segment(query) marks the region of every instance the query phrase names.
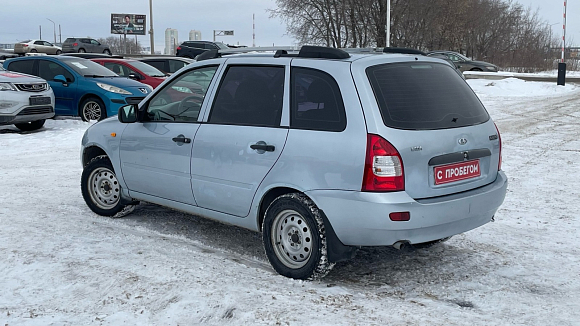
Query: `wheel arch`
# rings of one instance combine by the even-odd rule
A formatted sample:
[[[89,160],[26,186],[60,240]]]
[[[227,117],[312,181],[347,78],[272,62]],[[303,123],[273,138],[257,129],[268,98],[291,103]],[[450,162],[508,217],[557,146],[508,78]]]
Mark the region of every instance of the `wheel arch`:
[[[81,105],[85,99],[86,100],[87,98],[91,98],[91,97],[99,99],[103,104],[104,106],[105,112],[108,112],[107,107],[106,101],[100,96],[94,93],[85,93],[87,94],[83,94],[79,99],[77,103],[77,112],[78,116],[81,116],[81,109],[82,109]]]
[[[299,193],[303,194],[305,193],[294,188],[288,187],[278,186],[280,187],[274,187],[266,191],[262,197],[258,208],[257,217],[257,221],[258,231],[262,232],[262,228],[265,216],[265,213],[270,204],[278,197],[285,194],[292,193]]]
[[[83,167],[87,165],[92,159],[98,156],[103,156],[101,155],[107,156],[110,161],[110,156],[100,147],[96,145],[92,145],[85,148],[84,149],[82,155],[82,163]]]

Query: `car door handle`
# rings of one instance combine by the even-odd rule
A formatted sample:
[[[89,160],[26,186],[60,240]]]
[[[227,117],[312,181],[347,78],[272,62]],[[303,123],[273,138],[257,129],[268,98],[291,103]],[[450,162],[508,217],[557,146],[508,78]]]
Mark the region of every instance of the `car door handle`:
[[[190,138],[186,138],[183,134],[181,134],[176,137],[172,138],[173,141],[177,143],[191,143],[191,139]]]
[[[250,148],[259,152],[257,153],[262,153],[266,151],[268,152],[272,152],[275,151],[275,146],[273,145],[269,145],[266,143],[262,141],[260,141],[255,144],[250,145]]]

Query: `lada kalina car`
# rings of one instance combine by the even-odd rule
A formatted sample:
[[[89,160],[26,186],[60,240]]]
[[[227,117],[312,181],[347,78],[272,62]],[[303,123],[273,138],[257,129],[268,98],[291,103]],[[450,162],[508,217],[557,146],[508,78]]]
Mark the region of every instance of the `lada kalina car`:
[[[52,90],[49,85],[45,80],[38,77],[7,71],[0,65],[0,125],[8,125],[13,124],[19,129],[23,131],[30,131],[40,129],[44,124],[46,119],[52,118],[55,114],[54,109],[55,98]]]
[[[357,246],[403,246],[432,243],[481,226],[491,221],[506,195],[507,179],[501,168],[501,142],[498,130],[484,107],[467,83],[444,61],[419,55],[399,54],[351,54],[337,49],[303,46],[298,53],[280,51],[275,54],[243,54],[230,56],[208,55],[176,73],[138,105],[128,105],[121,108],[117,119],[108,119],[89,127],[82,140],[82,194],[91,211],[104,216],[122,216],[139,201],[146,201],[261,232],[267,257],[275,270],[282,275],[298,279],[315,279],[326,275],[336,262],[351,258]],[[159,102],[178,83],[182,96]]]

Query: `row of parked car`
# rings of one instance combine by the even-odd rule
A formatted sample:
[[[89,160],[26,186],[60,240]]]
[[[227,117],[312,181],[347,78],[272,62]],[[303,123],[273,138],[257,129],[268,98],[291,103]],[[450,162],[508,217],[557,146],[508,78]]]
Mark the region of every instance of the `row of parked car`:
[[[22,41],[14,44],[14,54],[24,55],[28,53],[41,53],[58,55],[62,53],[102,53],[110,55],[112,53],[110,49],[106,44],[102,44],[95,39],[84,37],[70,37],[65,39],[65,40],[61,47],[44,40],[35,39]]]
[[[5,61],[0,73],[0,125],[13,124],[24,132],[42,128],[46,119],[56,116],[80,116],[84,121],[99,120],[117,114],[119,107],[140,101],[172,73],[194,61],[185,58],[169,57],[131,59],[115,58],[107,55],[86,53],[76,53],[71,55],[41,56],[27,56],[15,58]],[[187,92],[184,88],[176,88],[182,91]]]

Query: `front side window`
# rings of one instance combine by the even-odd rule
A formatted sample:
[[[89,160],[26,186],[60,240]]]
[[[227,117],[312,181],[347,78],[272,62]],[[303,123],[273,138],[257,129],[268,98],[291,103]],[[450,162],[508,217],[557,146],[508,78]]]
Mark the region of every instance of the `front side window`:
[[[151,98],[147,110],[147,117],[148,121],[161,121],[166,122],[170,121],[181,122],[197,122],[203,101],[218,66],[210,66],[189,71],[179,77],[174,79],[160,91]]]
[[[73,75],[64,67],[57,63],[45,60],[39,60],[39,67],[38,65],[39,73],[39,77],[40,77],[48,81],[54,80],[54,77],[58,75],[63,75],[69,83],[70,82],[74,81]]]
[[[328,74],[317,70],[305,68],[292,68],[291,73],[291,114],[290,127],[298,129],[317,130],[342,132],[346,127],[346,114],[341,94],[338,86],[335,80]]]
[[[280,125],[283,102],[284,78],[284,67],[280,66],[230,66],[221,82],[212,107],[208,122],[212,123],[255,126],[276,127]]]

